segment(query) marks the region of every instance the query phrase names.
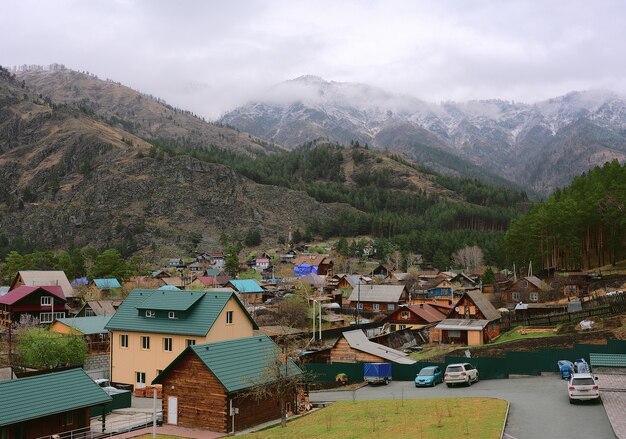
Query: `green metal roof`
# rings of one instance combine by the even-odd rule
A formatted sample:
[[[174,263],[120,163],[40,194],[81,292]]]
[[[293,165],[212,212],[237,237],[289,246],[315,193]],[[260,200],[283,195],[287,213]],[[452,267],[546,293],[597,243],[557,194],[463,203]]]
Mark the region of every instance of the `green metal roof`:
[[[208,269],[204,272],[206,272],[206,276],[211,277],[215,276],[216,277],[221,275],[222,271],[219,269]]]
[[[147,297],[137,305],[137,309],[150,310],[177,311],[186,311],[203,297],[205,292],[188,292],[169,290],[160,290],[160,294],[153,294]]]
[[[252,323],[254,330],[259,328],[231,289],[227,292],[210,290],[193,292],[193,297],[201,296],[185,315],[175,319],[170,319],[166,317],[146,318],[144,313],[139,311],[142,307],[142,302],[153,296],[161,298],[168,296],[168,301],[177,299],[184,300],[185,294],[191,297],[191,292],[179,291],[170,291],[143,289],[133,289],[106,326],[106,329],[136,332],[205,336],[228,301],[232,297],[237,301],[246,315]]]
[[[99,334],[109,332],[104,328],[111,318],[111,316],[92,316],[88,317],[63,318],[56,320],[72,328],[85,335]]]
[[[113,399],[101,388],[81,369],[72,369],[65,371],[0,382],[0,427],[82,408],[106,404]]]
[[[276,358],[281,355],[280,348],[266,334],[214,343],[191,346],[181,353],[160,375],[156,377],[153,383],[162,383],[162,378],[166,376],[179,360],[193,352],[198,357],[223,385],[228,393],[240,391],[272,380],[271,375],[268,370]],[[302,374],[301,370],[292,360],[288,360],[287,370],[290,376]]]

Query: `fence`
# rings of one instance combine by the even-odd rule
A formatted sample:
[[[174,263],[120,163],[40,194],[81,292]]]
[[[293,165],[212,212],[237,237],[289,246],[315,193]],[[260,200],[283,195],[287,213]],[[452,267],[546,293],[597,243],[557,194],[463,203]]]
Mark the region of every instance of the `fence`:
[[[485,357],[471,358],[446,356],[443,363],[431,362],[419,362],[413,365],[393,364],[392,370],[393,380],[406,381],[412,381],[421,368],[435,365],[445,368],[446,364],[470,362],[479,370],[481,379],[496,379],[507,378],[511,375],[539,375],[543,372],[557,372],[557,361],[563,359],[573,359],[584,358],[590,363],[590,353],[618,354],[626,352],[626,340],[608,340],[607,345],[587,344],[576,344],[570,349],[543,349],[532,352],[507,352],[506,357],[496,358]],[[337,374],[345,372],[351,382],[358,382],[363,380],[363,364],[357,363],[342,363],[322,364],[308,363],[303,366],[307,371],[312,373],[316,381],[334,381]]]

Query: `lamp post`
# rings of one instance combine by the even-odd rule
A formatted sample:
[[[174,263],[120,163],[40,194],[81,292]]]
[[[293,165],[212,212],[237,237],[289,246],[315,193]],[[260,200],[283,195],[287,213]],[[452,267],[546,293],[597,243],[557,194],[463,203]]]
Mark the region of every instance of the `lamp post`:
[[[357,298],[357,319],[356,324],[358,330],[360,323],[360,312],[361,302],[360,304],[361,280],[359,276],[358,286],[356,287],[358,288],[357,293],[358,291]]]

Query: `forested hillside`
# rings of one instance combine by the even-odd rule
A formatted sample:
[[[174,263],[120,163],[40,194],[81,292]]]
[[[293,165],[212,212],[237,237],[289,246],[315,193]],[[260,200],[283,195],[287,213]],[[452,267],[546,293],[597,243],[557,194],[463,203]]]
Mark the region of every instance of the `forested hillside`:
[[[562,269],[591,268],[613,263],[626,257],[626,167],[620,165],[616,160],[574,179],[570,186],[562,190],[558,190],[545,202],[537,205],[527,214],[514,221],[506,235],[506,252],[516,263],[525,264],[532,260],[533,266]]]
[[[307,230],[308,234],[321,237],[370,235],[381,242],[380,249],[398,249],[404,252],[417,252],[445,267],[452,252],[466,245],[477,245],[483,248],[487,260],[495,263],[502,262],[501,243],[509,224],[526,206],[529,200],[524,192],[485,184],[475,180],[441,176],[418,166],[396,155],[387,156],[361,147],[345,147],[335,144],[310,142],[291,152],[247,160],[226,151],[195,151],[191,155],[201,160],[226,164],[257,183],[276,185],[302,191],[323,203],[338,202],[349,204],[360,211],[342,212],[325,221],[310,220]],[[172,148],[166,148],[168,154],[174,155],[178,152]]]

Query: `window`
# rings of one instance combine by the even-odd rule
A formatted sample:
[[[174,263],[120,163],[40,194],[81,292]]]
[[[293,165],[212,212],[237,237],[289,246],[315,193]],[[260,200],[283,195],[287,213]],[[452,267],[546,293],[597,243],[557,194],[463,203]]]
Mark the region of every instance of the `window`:
[[[521,299],[521,294],[518,292],[513,292],[512,295],[512,300],[516,302],[520,301]]]
[[[50,313],[52,312],[49,312],[45,313],[40,313],[40,323],[51,323],[56,319],[65,318],[65,312],[58,312]]]
[[[373,304],[373,310],[378,310],[380,309],[380,305],[378,303],[374,303],[376,304]]]
[[[388,310],[394,310],[395,308],[395,304],[388,304],[388,307],[387,305]]]
[[[390,331],[396,331],[396,325],[390,325]]]
[[[537,302],[539,299],[539,293],[535,292],[531,292],[530,295],[530,301]]]
[[[95,316],[95,312],[90,308],[87,308],[85,311],[85,315],[86,317]]]
[[[145,316],[150,318],[154,318],[155,316],[155,311],[151,310],[146,310],[145,312]]]
[[[147,350],[151,349],[150,348],[150,337],[148,336],[141,336],[141,343],[142,349]]]
[[[145,372],[136,372],[136,387],[143,388],[141,387],[145,387],[146,379],[146,377]]]
[[[449,330],[448,332],[448,336],[451,338],[460,338],[461,334],[461,331],[459,330]]]
[[[126,334],[121,334],[120,337],[120,347],[123,348],[128,348],[128,335]]]
[[[528,281],[525,280],[521,280],[519,286],[520,284],[520,288],[528,288]]]
[[[192,346],[196,344],[196,340],[194,339],[187,339],[185,340],[187,348],[188,346]]]
[[[399,326],[399,330],[403,330],[406,329],[406,325],[400,324]]]
[[[50,296],[43,296],[40,298],[40,302],[41,306],[51,306],[52,304],[52,297]]]
[[[62,420],[61,421],[63,426],[70,426],[74,423],[73,412],[68,412],[70,413],[64,413],[60,416],[62,416]]]
[[[169,311],[168,314],[168,318],[171,319],[176,319],[178,318],[175,311]]]
[[[156,371],[156,376],[160,375],[163,371],[164,370],[158,369]]]
[[[164,351],[172,352],[172,338],[166,337],[168,338],[163,338],[163,347]]]
[[[409,319],[410,315],[409,311],[402,311],[401,316],[402,319]]]
[[[227,311],[226,314],[226,324],[232,324],[233,322],[233,311]]]
[[[362,310],[363,308],[363,303],[358,303],[357,305],[357,309],[358,309]]]

